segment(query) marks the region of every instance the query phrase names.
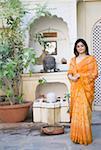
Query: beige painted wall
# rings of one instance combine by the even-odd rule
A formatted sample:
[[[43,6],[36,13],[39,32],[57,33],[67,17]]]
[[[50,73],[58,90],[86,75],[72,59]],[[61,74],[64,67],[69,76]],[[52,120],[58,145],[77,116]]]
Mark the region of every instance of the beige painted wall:
[[[92,1],[80,2],[78,2],[77,9],[78,7],[77,18],[78,18],[77,22],[78,38],[82,37],[82,38],[86,39],[87,42],[90,50],[91,55],[92,53],[92,30],[95,23],[100,19],[101,19],[101,0],[100,1],[98,0],[94,1],[90,2]]]

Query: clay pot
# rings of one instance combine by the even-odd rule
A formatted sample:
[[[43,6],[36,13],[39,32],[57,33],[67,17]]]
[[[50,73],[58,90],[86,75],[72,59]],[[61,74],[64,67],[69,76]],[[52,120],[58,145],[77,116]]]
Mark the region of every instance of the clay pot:
[[[2,104],[0,106],[0,119],[2,122],[13,123],[24,121],[26,119],[29,109],[32,104],[32,102],[26,102],[22,104],[17,104],[13,105],[3,104],[3,101]]]

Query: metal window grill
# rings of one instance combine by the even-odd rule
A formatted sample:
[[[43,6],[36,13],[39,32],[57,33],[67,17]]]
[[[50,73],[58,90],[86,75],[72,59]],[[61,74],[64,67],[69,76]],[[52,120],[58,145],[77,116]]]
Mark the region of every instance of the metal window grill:
[[[94,101],[94,105],[99,106],[97,105],[101,105],[101,19],[94,25],[93,32],[93,53],[96,58],[98,65],[99,75],[95,83],[95,94]]]

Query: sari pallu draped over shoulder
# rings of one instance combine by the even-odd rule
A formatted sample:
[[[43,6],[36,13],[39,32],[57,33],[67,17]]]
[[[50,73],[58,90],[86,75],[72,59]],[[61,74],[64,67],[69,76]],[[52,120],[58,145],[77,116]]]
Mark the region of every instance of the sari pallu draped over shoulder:
[[[70,115],[71,123],[70,136],[72,141],[76,143],[85,144],[90,144],[92,141],[92,132],[91,128],[92,110],[92,104],[94,97],[94,82],[98,75],[97,64],[95,59],[93,56],[88,55],[81,61],[82,62],[76,63],[76,59],[75,57],[71,59],[70,65],[69,69],[67,73],[70,74],[74,75],[78,73],[80,74],[80,78],[76,81],[71,81],[70,79],[71,85],[71,93],[70,110]]]

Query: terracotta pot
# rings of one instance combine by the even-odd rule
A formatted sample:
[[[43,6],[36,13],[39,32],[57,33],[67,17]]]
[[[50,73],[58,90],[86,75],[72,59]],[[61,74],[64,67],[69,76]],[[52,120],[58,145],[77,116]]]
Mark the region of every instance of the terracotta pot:
[[[2,122],[13,123],[24,121],[26,119],[29,109],[32,104],[32,102],[26,102],[22,104],[9,105],[7,104],[4,105],[3,102],[0,106],[0,119]]]

